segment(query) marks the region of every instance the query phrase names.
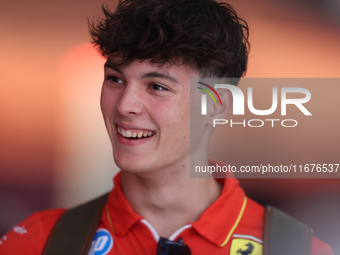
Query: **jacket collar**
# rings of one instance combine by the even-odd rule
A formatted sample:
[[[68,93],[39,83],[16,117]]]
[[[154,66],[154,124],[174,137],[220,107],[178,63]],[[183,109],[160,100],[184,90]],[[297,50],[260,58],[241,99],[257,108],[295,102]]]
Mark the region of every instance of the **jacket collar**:
[[[196,222],[191,223],[196,232],[204,238],[218,246],[224,246],[229,240],[233,232],[237,226],[243,214],[247,200],[243,190],[239,186],[239,182],[230,175],[229,178],[217,179],[223,186],[222,192],[218,199],[207,208]],[[121,173],[119,172],[114,179],[114,187],[109,196],[107,206],[104,210],[108,210],[109,216],[112,222],[113,231],[120,236],[124,236],[134,224],[140,221],[143,217],[135,213],[131,206],[125,197],[121,189]],[[103,222],[109,227],[111,223],[107,216],[103,212]],[[209,163],[217,163],[212,161]]]

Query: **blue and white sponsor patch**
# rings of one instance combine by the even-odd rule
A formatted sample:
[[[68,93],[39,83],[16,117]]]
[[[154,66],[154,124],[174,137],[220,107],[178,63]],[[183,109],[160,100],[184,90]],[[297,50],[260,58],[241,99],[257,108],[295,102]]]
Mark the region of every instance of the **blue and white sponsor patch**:
[[[104,255],[108,254],[111,250],[113,246],[114,241],[111,235],[107,229],[102,228],[97,230],[91,245],[90,251],[89,251],[88,255]]]

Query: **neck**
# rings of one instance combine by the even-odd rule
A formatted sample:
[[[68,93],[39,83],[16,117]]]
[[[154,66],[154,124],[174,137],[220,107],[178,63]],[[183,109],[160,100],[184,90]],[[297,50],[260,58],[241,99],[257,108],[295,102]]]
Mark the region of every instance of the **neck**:
[[[155,229],[160,236],[168,237],[174,232],[188,223],[196,221],[206,208],[214,202],[220,194],[222,187],[212,178],[190,178],[190,157],[178,162],[172,166],[146,173],[134,173],[122,171],[122,189],[127,199],[135,212],[145,218]],[[202,159],[202,164],[208,165],[208,159]]]

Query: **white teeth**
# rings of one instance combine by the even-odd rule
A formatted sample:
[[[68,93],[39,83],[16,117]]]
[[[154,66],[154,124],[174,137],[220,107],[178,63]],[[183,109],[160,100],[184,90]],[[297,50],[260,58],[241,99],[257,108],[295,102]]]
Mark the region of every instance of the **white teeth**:
[[[124,129],[123,129],[119,127],[118,128],[118,133],[119,133],[123,136],[125,137],[125,133]]]
[[[118,128],[118,133],[122,135],[123,137],[130,138],[130,137],[134,138],[138,137],[139,138],[151,136],[155,133],[151,131],[147,132],[147,131],[145,132],[141,131],[137,132],[139,133],[128,130],[124,130],[123,128],[119,127]]]

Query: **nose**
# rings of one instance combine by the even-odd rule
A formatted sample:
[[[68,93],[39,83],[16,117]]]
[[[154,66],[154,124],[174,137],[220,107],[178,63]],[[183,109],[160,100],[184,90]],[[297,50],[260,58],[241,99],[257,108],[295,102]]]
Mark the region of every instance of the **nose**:
[[[131,84],[132,85],[127,85],[122,92],[116,106],[117,112],[123,116],[132,116],[137,115],[142,113],[143,109],[142,96],[142,92],[138,87],[138,86]]]

